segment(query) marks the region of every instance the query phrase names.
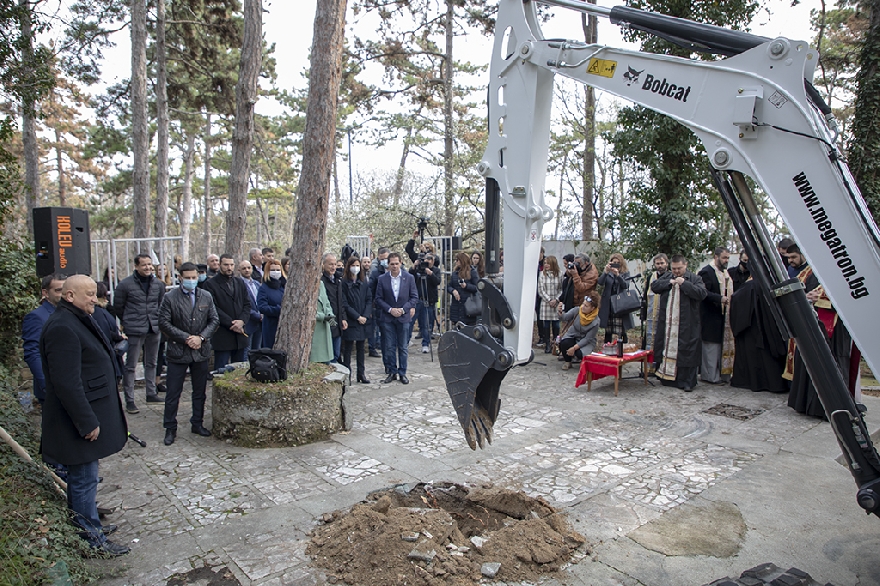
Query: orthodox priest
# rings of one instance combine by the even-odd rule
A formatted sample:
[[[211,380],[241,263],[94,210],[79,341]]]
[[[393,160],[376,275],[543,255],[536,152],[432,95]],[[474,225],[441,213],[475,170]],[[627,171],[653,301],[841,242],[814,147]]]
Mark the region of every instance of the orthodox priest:
[[[804,284],[808,300],[813,304],[820,324],[827,337],[833,355],[844,381],[855,401],[860,401],[860,380],[859,371],[860,351],[854,344],[850,334],[833,307],[823,288],[796,244],[788,248],[789,264],[798,270],[797,278]],[[790,340],[785,372],[783,377],[791,381],[788,405],[800,413],[819,418],[827,419],[824,409],[794,340]]]
[[[785,366],[787,347],[785,336],[779,329],[766,299],[753,279],[749,279],[736,287],[730,301],[730,326],[735,339],[735,348],[736,354],[731,381],[733,387],[748,388],[756,392],[765,391],[780,393],[788,391],[788,383],[782,376]]]
[[[653,349],[659,306],[660,296],[654,293],[651,289],[651,285],[655,280],[668,271],[668,258],[666,254],[662,253],[658,253],[652,260],[653,270],[646,271],[645,281],[643,287],[643,296],[641,314],[641,319],[645,324],[645,334],[643,340],[643,349],[648,350]],[[653,364],[652,366],[650,372],[653,372]]]
[[[701,361],[701,329],[700,306],[707,293],[703,280],[698,276],[687,270],[687,260],[681,255],[673,255],[670,265],[671,271],[663,274],[651,284],[652,291],[660,296],[660,301],[656,335],[654,345],[654,354],[656,374],[665,386],[673,386],[690,393],[697,384],[697,377]]]
[[[700,307],[701,317],[701,333],[702,347],[701,380],[712,384],[722,384],[729,381],[733,368],[735,347],[729,321],[729,304],[733,291],[733,281],[727,270],[730,254],[726,247],[719,247],[714,250],[712,262],[701,269],[698,274],[705,284],[707,294]]]

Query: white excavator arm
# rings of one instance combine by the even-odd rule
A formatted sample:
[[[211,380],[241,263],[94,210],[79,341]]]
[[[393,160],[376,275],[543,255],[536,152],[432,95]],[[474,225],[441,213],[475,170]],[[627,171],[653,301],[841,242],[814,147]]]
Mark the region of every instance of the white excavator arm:
[[[880,346],[873,343],[880,328],[880,313],[874,304],[880,292],[880,234],[836,146],[836,129],[828,109],[810,84],[819,55],[805,42],[782,38],[770,39],[622,7],[607,9],[575,0],[540,0],[544,4],[595,13],[703,51],[730,56],[724,60],[700,61],[542,37],[533,0],[499,0],[488,97],[489,140],[479,171],[487,180],[487,251],[489,273],[497,264],[499,221],[503,229],[505,254],[503,295],[490,278],[480,282],[485,303],[482,324],[449,332],[441,339],[440,358],[447,387],[471,448],[490,440],[500,405],[498,395],[501,382],[509,367],[530,362],[537,266],[544,224],[554,215],[544,201],[554,76],[563,75],[664,114],[690,128],[702,141],[714,170],[712,174],[764,288],[777,301],[776,318],[804,348],[808,366],[832,359],[799,282],[789,281],[742,175],[750,175],[774,202],[870,366],[880,373]],[[859,408],[852,403],[833,361],[810,370],[830,418],[845,450],[860,488],[859,503],[872,513],[880,510],[877,488],[880,465],[864,426]]]

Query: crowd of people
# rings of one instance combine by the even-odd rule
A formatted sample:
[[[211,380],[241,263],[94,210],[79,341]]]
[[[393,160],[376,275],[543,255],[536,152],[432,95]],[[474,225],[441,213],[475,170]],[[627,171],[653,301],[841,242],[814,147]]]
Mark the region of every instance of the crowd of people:
[[[653,351],[652,373],[664,384],[691,393],[699,382],[789,394],[788,404],[798,412],[824,419],[825,412],[793,340],[788,339],[773,316],[770,305],[750,275],[748,254],[740,252],[738,265],[729,268],[730,251],[724,247],[715,248],[711,262],[695,273],[688,270],[688,260],[682,255],[655,254],[641,284],[642,349]],[[542,250],[538,273],[537,311],[539,343],[547,354],[556,349],[564,370],[597,348],[601,327],[606,344],[614,340],[626,344],[633,326],[631,314],[614,315],[611,298],[630,289],[631,277],[623,254],[613,253],[600,273],[585,254],[563,256],[562,263]],[[825,331],[842,376],[854,398],[859,394],[858,364],[861,355],[798,246],[787,237],[778,243],[777,250],[790,278],[797,278],[803,285]]]
[[[138,413],[134,386],[137,364],[143,363],[146,402],[164,404],[165,446],[176,442],[178,409],[187,372],[192,386],[191,433],[204,437],[212,434],[203,424],[207,382],[213,373],[245,359],[247,350],[273,347],[283,322],[282,305],[289,276],[289,252],[280,260],[269,247],[252,249],[239,263],[231,254],[209,255],[203,265],[174,259],[173,281],[158,278],[152,256],[142,253],[133,258],[134,270],[114,286],[111,304],[107,294],[114,285],[112,271],[106,271],[102,283],[83,275],[52,274],[43,278],[41,305],[25,317],[22,327],[25,359],[33,374],[33,394],[43,406],[43,458],[67,478],[69,507],[84,539],[93,547],[113,556],[128,553],[128,548],[106,539],[115,527],[100,524],[95,501],[99,460],[121,450],[128,436],[125,412]],[[698,383],[729,384],[758,391],[789,392],[789,405],[801,413],[824,418],[824,411],[794,342],[783,335],[762,292],[751,279],[748,256],[741,254],[738,266],[728,268],[730,252],[724,247],[714,250],[713,261],[694,274],[683,255],[656,254],[642,283],[643,348],[654,352],[654,374],[665,384],[690,393]],[[365,367],[366,357],[382,357],[386,383],[408,384],[408,349],[416,324],[423,354],[431,351],[444,272],[432,242],[417,243],[417,231],[401,253],[382,247],[373,255],[360,255],[346,246],[341,255],[323,254],[310,361],[343,363],[359,384],[370,384]],[[613,253],[600,272],[586,253],[546,257],[542,248],[537,277],[536,314],[540,343],[546,353],[557,352],[564,370],[596,349],[602,329],[605,342],[626,343],[633,325],[631,314],[614,314],[612,300],[634,282],[622,253]],[[792,277],[802,282],[821,322],[845,381],[857,393],[859,352],[797,245],[785,238],[777,248]],[[483,254],[458,252],[445,278],[449,321],[474,325],[481,317],[468,303],[485,271]],[[122,381],[123,401],[117,390]]]

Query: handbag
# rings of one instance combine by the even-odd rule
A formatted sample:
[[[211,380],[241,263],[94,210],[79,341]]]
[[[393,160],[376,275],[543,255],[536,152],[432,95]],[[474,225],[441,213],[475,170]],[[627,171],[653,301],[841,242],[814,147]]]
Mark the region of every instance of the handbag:
[[[610,297],[610,311],[613,316],[625,316],[637,310],[641,307],[641,299],[635,291],[628,290]]]
[[[245,375],[251,375],[251,378],[257,381],[266,383],[282,381],[287,379],[287,373],[286,369],[287,355],[284,351],[267,348],[250,350],[248,354],[249,368]]]
[[[480,292],[476,292],[471,295],[465,300],[464,305],[465,312],[468,317],[474,317],[482,314],[482,296]]]

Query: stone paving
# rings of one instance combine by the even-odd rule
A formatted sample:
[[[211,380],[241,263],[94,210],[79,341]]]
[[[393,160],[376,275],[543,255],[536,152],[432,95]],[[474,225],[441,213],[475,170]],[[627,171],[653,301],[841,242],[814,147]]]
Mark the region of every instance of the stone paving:
[[[731,492],[746,500],[750,491],[730,488],[757,475],[775,482],[762,467],[781,455],[792,456],[793,446],[819,445],[833,474],[823,474],[848,493],[839,495],[846,519],[865,517],[855,506],[853,484],[845,468],[833,463],[835,442],[828,424],[796,414],[787,407],[783,396],[701,384],[693,394],[643,383],[640,379],[621,381],[620,395],[614,398],[611,378],[595,382],[591,393],[573,387],[576,371],[562,371],[554,357],[537,355],[538,362],[510,371],[502,388],[502,406],[492,447],[474,452],[467,447],[447,395],[436,359],[413,352],[410,356],[410,385],[353,385],[347,392],[354,415],[354,429],[317,444],[283,449],[247,449],[188,433],[189,402],[181,401],[179,438],[171,448],[162,445],[162,406],[139,403],[142,413],[129,417],[131,431],[149,443],[146,449],[130,443],[123,452],[101,462],[100,505],[119,508],[108,520],[121,526],[115,538],[132,546],[132,553],[122,558],[94,563],[105,585],[165,584],[171,576],[203,566],[226,567],[242,585],[322,584],[325,580],[304,555],[308,533],[323,513],[355,504],[371,491],[402,482],[434,481],[485,482],[523,491],[568,511],[594,546],[594,556],[570,567],[562,584],[653,584],[650,574],[662,565],[663,584],[701,584],[747,569],[751,556],[769,555],[759,544],[740,560],[701,560],[703,569],[671,574],[669,568],[685,562],[643,550],[626,553],[627,560],[645,558],[633,569],[617,559],[628,548],[639,548],[625,534],[681,505]],[[792,560],[757,559],[797,565],[825,581],[859,575],[858,570],[826,566],[812,567],[792,553]],[[721,403],[764,411],[747,422],[705,413],[708,408]],[[374,381],[381,381],[381,360],[368,359],[367,376]],[[873,540],[880,525],[861,522],[857,531],[871,531]],[[764,531],[761,519],[751,520],[757,535]],[[880,410],[880,401],[868,402],[873,411]],[[626,374],[637,375],[636,364]]]

